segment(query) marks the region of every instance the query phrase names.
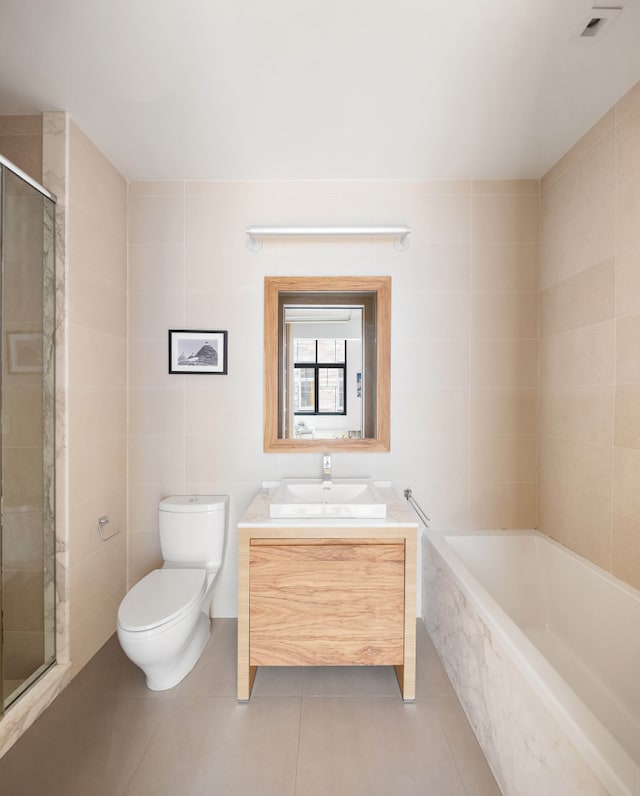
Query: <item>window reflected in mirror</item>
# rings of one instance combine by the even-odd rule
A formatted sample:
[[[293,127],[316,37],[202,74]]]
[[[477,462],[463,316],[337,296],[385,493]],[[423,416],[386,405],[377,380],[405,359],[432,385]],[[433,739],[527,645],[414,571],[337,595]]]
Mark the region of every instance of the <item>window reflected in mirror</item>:
[[[265,282],[265,450],[291,451],[304,449],[343,450],[388,450],[388,430],[390,277],[342,277],[322,278],[266,277]]]
[[[306,306],[284,305],[285,343],[284,357],[289,376],[283,383],[283,425],[285,437],[297,439],[360,439],[363,433],[362,378],[363,365],[362,354],[362,306]]]
[[[345,385],[346,381],[346,339],[330,340],[319,339],[309,340],[295,337],[293,341],[293,356],[294,380],[292,397],[294,414],[315,416],[336,415],[346,415]]]

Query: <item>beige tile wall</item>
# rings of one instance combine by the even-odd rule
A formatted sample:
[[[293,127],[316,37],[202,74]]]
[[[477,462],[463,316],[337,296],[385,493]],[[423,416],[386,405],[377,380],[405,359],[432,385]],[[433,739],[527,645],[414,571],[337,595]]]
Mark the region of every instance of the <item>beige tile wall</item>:
[[[69,529],[68,533],[69,567],[67,578],[70,603],[70,654],[74,672],[81,668],[115,630],[117,608],[126,590],[126,386],[127,332],[126,261],[127,185],[124,179],[74,123],[69,124],[68,254],[69,426]],[[109,515],[111,528],[120,530],[119,535],[107,542],[100,541],[96,521],[103,515]]]
[[[540,529],[636,587],[640,587],[640,313],[640,87],[639,83],[546,174],[541,183],[540,406],[539,519]]]
[[[471,296],[470,397],[470,492],[471,528],[524,528],[536,525],[536,464],[537,450],[536,403],[538,359],[538,311],[536,285],[538,250],[538,181],[490,182],[473,183]]]
[[[392,340],[392,451],[387,454],[333,456],[336,476],[367,475],[392,480],[397,488],[411,487],[437,528],[530,527],[536,525],[537,295],[538,182],[401,181],[181,182],[130,183],[129,193],[129,584],[160,563],[157,528],[157,500],[174,492],[223,492],[231,495],[230,539],[213,610],[217,615],[236,615],[236,523],[263,479],[320,474],[320,456],[263,454],[262,445],[263,276],[268,275],[393,275]],[[369,224],[408,223],[413,228],[410,250],[398,254],[387,240],[268,241],[258,254],[246,250],[243,228],[251,224]],[[229,331],[229,374],[225,376],[168,375],[167,329],[224,329]]]
[[[0,153],[38,182],[42,182],[42,140],[43,130],[41,113],[32,115],[10,116],[0,116]]]

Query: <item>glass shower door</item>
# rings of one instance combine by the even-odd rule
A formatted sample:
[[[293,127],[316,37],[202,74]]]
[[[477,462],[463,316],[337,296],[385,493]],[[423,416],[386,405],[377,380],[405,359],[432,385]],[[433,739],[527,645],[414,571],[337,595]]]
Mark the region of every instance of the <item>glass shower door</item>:
[[[1,709],[6,709],[55,659],[54,426],[54,202],[4,165],[2,171],[1,284],[0,324],[1,346],[0,397],[1,443],[0,459],[1,527],[0,581],[2,614],[1,659]]]

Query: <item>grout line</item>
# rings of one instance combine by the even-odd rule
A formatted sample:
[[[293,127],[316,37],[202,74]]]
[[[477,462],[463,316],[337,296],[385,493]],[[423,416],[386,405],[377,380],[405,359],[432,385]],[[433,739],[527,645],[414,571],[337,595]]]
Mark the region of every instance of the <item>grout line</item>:
[[[301,728],[302,720],[303,698],[302,693],[299,698],[299,711],[297,735],[296,752],[296,759],[293,784],[293,792],[294,796],[297,796],[298,784],[298,770],[300,759],[300,748]]]
[[[436,711],[436,715],[440,729],[442,733],[449,751],[452,760],[463,788],[467,796],[473,796],[473,793],[469,791],[467,784],[451,742],[437,710]],[[430,699],[453,699],[449,696],[435,696]],[[457,697],[453,697],[456,701],[457,701]]]
[[[472,189],[470,200],[469,221],[469,280],[467,305],[468,319],[467,362],[467,487],[466,525],[471,530],[474,525],[472,507],[472,440],[473,436],[472,421],[472,393],[474,388],[471,377],[472,365],[472,345],[472,341],[473,307],[474,265],[474,243],[473,228],[474,194]]]
[[[135,777],[139,770],[143,760],[145,757],[154,739],[157,734],[164,719],[164,717],[158,719],[156,726],[151,734],[147,743],[142,751],[133,771],[125,786],[123,793],[124,796],[130,791],[130,787]]]
[[[125,559],[124,569],[125,577],[125,590],[129,592],[131,571],[130,560],[130,539],[129,526],[130,514],[129,485],[130,469],[129,464],[130,444],[130,399],[131,395],[129,379],[130,367],[130,326],[131,294],[130,290],[131,276],[129,239],[130,225],[129,203],[130,199],[130,182],[127,180],[126,197],[125,236],[125,283],[126,287],[125,304],[125,408],[124,437],[125,441],[124,452],[124,513]]]
[[[614,105],[614,186],[613,244],[613,348],[611,428],[610,481],[609,547],[609,571],[614,574],[614,522],[616,485],[615,480],[615,452],[616,446],[615,442],[616,402],[618,376],[617,369],[617,351],[618,347],[617,334],[618,313],[617,300],[617,283],[616,279],[618,268],[618,196],[619,190],[618,167],[618,157],[619,127],[617,123],[617,109]]]
[[[183,328],[187,327],[187,243],[186,239],[187,221],[187,184],[184,180],[182,194],[183,210],[182,247],[183,289]],[[183,377],[182,382],[183,419],[182,423],[183,431],[183,441],[182,445],[183,461],[183,493],[187,493],[187,442],[188,438],[187,433],[187,380]]]

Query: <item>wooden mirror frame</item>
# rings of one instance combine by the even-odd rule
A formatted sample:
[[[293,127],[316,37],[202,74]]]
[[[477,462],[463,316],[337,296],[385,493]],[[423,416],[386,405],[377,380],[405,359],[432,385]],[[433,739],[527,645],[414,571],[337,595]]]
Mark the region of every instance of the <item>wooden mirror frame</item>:
[[[390,450],[390,362],[391,276],[374,277],[265,277],[264,286],[264,451],[276,453],[325,452],[385,452]],[[358,439],[281,439],[278,435],[279,395],[279,332],[280,328],[279,309],[281,293],[306,293],[356,293],[369,292],[375,295],[376,304],[375,323],[375,367],[376,381],[375,404],[375,436]]]

